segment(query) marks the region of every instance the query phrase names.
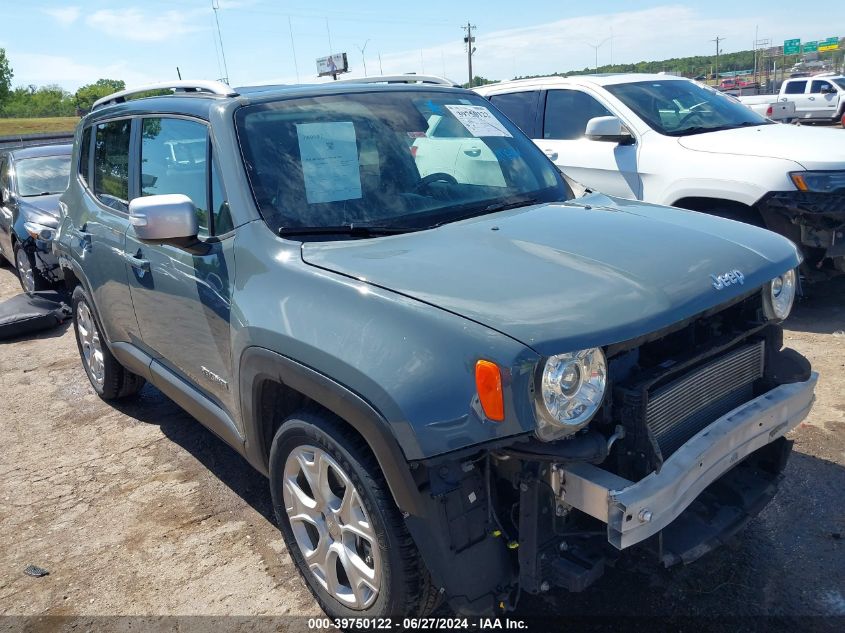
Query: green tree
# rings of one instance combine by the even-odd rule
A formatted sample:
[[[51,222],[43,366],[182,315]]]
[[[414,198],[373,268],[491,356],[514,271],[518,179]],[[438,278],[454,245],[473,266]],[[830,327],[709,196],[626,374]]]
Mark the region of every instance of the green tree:
[[[94,83],[83,86],[78,89],[75,94],[75,100],[76,108],[84,112],[88,112],[95,101],[108,95],[125,89],[125,82],[121,80],[105,79],[99,79]]]
[[[14,74],[10,65],[4,48],[0,48],[0,110],[11,92],[11,82]]]

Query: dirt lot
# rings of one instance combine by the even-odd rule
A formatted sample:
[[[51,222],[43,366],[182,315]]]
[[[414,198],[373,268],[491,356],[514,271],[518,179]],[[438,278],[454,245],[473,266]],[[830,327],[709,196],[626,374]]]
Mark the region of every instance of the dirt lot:
[[[238,456],[149,385],[138,399],[115,407],[98,400],[81,370],[72,330],[66,326],[36,338],[0,344],[3,404],[0,428],[0,615],[319,615],[318,610],[290,562],[271,517],[268,483]],[[689,568],[645,573],[641,565],[619,565],[584,595],[557,593],[523,599],[519,614],[730,615],[845,615],[845,492],[845,282],[817,287],[814,297],[799,305],[787,326],[786,343],[808,356],[821,376],[812,416],[793,433],[796,451],[788,469],[788,479],[775,501],[742,533],[735,546],[719,550]],[[9,267],[0,269],[0,300],[19,291]],[[33,579],[22,572],[29,563],[49,569],[49,576]]]

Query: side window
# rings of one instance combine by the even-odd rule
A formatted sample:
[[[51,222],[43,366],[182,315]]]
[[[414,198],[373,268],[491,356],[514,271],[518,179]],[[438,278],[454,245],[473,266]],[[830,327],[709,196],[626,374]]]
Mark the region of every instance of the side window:
[[[126,119],[98,124],[96,130],[94,157],[93,189],[96,196],[102,203],[117,210],[126,212],[128,205],[128,172],[131,120]]]
[[[212,156],[211,183],[211,202],[210,207],[212,210],[212,226],[214,235],[219,235],[224,234],[230,231],[234,228],[231,216],[229,205],[222,187],[222,182],[219,172],[219,167]]]
[[[206,124],[190,120],[171,118],[146,118],[142,120],[140,196],[181,193],[188,196],[196,206],[200,234],[209,234],[208,199],[207,187],[208,179],[208,133]]]
[[[532,138],[536,138],[535,121],[536,110],[538,101],[539,91],[527,91],[507,94],[493,95],[490,97],[490,101],[507,116],[524,132]]]
[[[9,162],[8,155],[7,155],[0,159],[0,190],[10,189]]]
[[[594,117],[610,116],[611,112],[590,95],[576,90],[550,90],[547,94],[544,122],[544,139],[570,140],[578,139],[584,136],[587,122]]]
[[[804,94],[807,83],[806,81],[794,81],[786,84],[785,94]]]
[[[813,80],[811,86],[811,90],[809,91],[813,94],[820,94],[823,88],[827,89],[832,88],[831,84],[827,81],[821,80]]]
[[[79,154],[78,172],[84,183],[88,184],[89,180],[89,176],[91,137],[91,128],[87,127],[83,132]]]

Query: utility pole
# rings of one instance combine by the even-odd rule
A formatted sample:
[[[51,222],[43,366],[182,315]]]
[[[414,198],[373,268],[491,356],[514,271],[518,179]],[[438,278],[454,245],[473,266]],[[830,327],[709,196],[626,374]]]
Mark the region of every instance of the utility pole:
[[[290,15],[288,17],[290,34],[293,59],[297,79],[297,83],[299,83],[300,79],[295,49],[294,38],[292,27],[292,23]]]
[[[468,87],[472,89],[473,85],[472,56],[476,49],[473,45],[475,41],[475,37],[472,36],[472,29],[477,28],[476,26],[468,22],[466,26],[462,27],[466,32],[466,36],[463,38],[467,49],[468,71]]]
[[[716,46],[716,52],[715,73],[715,79],[718,86],[719,83],[719,64],[720,46],[720,42],[725,41],[723,40],[727,38],[722,38],[718,36],[711,42],[715,42]]]

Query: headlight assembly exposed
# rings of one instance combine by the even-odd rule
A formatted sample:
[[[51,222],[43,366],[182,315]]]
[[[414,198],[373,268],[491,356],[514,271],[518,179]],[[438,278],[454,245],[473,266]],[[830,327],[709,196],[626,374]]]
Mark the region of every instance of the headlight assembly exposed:
[[[791,172],[790,177],[798,190],[806,192],[834,192],[838,190],[845,190],[845,171],[840,170],[838,171],[811,171]]]
[[[49,241],[53,239],[55,231],[56,229],[33,222],[25,222],[23,225],[27,233],[34,239]]]
[[[546,360],[540,379],[540,387],[536,404],[538,416],[537,437],[544,441],[552,441],[569,435],[586,426],[593,417],[602,403],[607,383],[607,364],[602,350],[598,348],[584,350],[552,356]]]
[[[796,287],[797,277],[794,268],[775,278],[765,285],[763,292],[763,307],[766,318],[772,320],[784,320],[789,316],[794,300],[796,292]]]

